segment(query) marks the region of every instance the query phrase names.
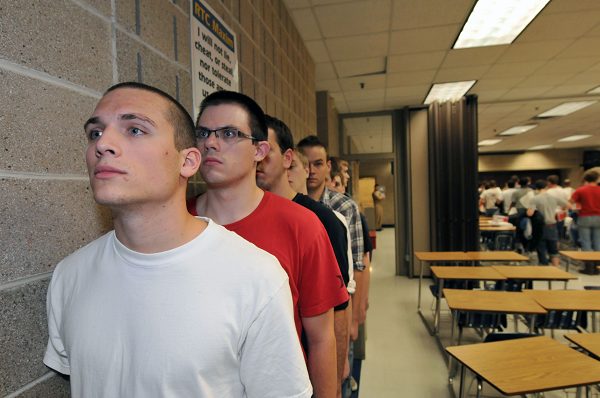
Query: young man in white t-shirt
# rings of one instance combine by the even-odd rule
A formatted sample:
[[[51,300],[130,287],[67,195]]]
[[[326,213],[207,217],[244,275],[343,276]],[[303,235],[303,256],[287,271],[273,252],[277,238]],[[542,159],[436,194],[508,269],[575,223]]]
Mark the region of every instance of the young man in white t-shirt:
[[[311,397],[312,390],[294,325],[291,296],[286,276],[275,258],[208,219],[191,216],[186,210],[185,197],[187,181],[199,169],[201,154],[195,146],[194,125],[184,108],[165,92],[139,83],[123,83],[112,87],[104,94],[84,128],[88,139],[86,158],[91,186],[96,201],[112,210],[115,229],[67,257],[56,268],[48,292],[49,341],[43,363],[60,372],[70,375],[71,392],[74,397],[288,397]]]

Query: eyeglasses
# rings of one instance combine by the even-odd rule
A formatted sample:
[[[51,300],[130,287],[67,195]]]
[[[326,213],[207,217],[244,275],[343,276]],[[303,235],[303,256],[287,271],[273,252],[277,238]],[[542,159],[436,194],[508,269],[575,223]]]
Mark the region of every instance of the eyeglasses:
[[[198,141],[203,142],[207,140],[213,132],[215,137],[224,143],[231,144],[237,141],[238,138],[249,139],[253,141],[258,141],[258,139],[250,135],[244,133],[235,128],[231,127],[224,127],[215,129],[211,129],[200,127],[195,130],[195,134]]]

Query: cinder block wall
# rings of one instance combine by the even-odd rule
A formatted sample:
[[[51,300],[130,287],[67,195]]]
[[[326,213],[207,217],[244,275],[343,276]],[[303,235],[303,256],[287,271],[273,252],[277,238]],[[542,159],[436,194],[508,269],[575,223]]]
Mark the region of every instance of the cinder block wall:
[[[192,106],[190,68],[189,0],[45,0],[29,2],[3,0],[0,9],[0,378],[0,397],[58,397],[70,395],[67,383],[43,365],[42,359],[47,339],[45,307],[46,290],[53,267],[63,257],[112,228],[109,211],[96,205],[91,196],[84,163],[85,139],[82,126],[105,89],[118,81],[135,80],[158,86],[180,100],[191,111]],[[238,35],[241,91],[255,98],[267,111],[288,123],[298,137],[314,132],[316,124],[314,82],[314,66],[281,0],[214,0],[207,2]],[[201,184],[196,180],[192,185],[197,189]]]

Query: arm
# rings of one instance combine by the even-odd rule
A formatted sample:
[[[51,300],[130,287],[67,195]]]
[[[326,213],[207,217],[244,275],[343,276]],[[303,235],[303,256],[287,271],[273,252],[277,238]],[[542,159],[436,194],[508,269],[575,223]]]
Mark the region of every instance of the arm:
[[[337,390],[336,385],[337,381],[336,366],[336,344],[334,332],[334,317],[333,310],[331,309],[324,313],[311,317],[303,317],[302,322],[307,338],[309,350],[308,359],[308,369],[310,377],[314,390],[314,396],[317,398],[331,398],[335,396]]]
[[[363,300],[364,288],[364,277],[365,271],[359,271],[355,270],[354,275],[356,283],[356,289],[354,294],[352,298],[353,303],[352,310],[352,321],[351,338],[354,342],[358,336],[358,328],[359,324],[364,322],[364,318],[361,322],[361,309]]]
[[[346,309],[337,311],[334,311],[334,327],[336,342],[337,372],[337,391],[336,396],[341,396],[341,386],[343,379],[344,368],[347,360],[348,348],[348,332],[349,334]]]
[[[369,303],[369,297],[370,275],[370,259],[369,254],[365,253],[363,260],[365,267],[362,278],[363,286],[361,290],[361,308],[359,313],[360,317],[359,320],[359,324],[365,323],[366,318],[366,314],[368,309]]]

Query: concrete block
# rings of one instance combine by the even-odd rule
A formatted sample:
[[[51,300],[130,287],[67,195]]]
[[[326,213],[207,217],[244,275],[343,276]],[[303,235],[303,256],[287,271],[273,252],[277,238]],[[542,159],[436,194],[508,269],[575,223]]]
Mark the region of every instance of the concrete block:
[[[29,283],[15,288],[0,291],[0,322],[2,329],[0,336],[0,396],[5,396],[17,390],[28,383],[46,374],[48,370],[42,361],[47,342],[47,328],[45,304],[49,278]]]
[[[123,32],[117,32],[117,62],[120,81],[138,81],[138,54],[140,55],[141,63],[141,79],[143,83],[155,86],[175,97],[177,96],[176,89],[176,76],[182,72],[182,69],[175,64],[155,53],[147,47],[131,38]]]
[[[265,84],[266,79],[265,74],[265,66],[266,60],[259,50],[255,46],[254,53],[254,76],[261,84]]]
[[[260,82],[256,82],[255,89],[255,93],[254,100],[260,105],[263,110],[266,109],[266,94],[265,87]]]
[[[110,41],[110,23],[94,15],[71,1],[65,0],[23,3],[16,0],[2,1],[2,11],[0,15],[0,54],[5,59],[32,69],[38,70],[59,78],[100,91],[112,82],[112,71]]]
[[[87,141],[82,126],[94,109],[98,99],[80,94],[71,90],[42,82],[35,79],[0,70],[0,87],[2,87],[2,99],[0,103],[0,131],[2,131],[0,169],[18,172],[62,173],[87,175],[84,157]]]
[[[80,0],[82,3],[87,4],[92,7],[105,16],[109,18],[112,15],[111,2],[110,0]]]
[[[0,225],[0,284],[26,276],[50,271],[64,257],[111,229],[112,225],[108,210],[95,204],[88,181],[66,180],[19,179],[1,178],[0,183],[2,197]]]
[[[60,398],[69,398],[71,395],[69,382],[67,378],[57,373],[55,375],[31,388],[18,396],[20,398],[41,398],[45,397]]]
[[[254,72],[254,46],[248,36],[244,34],[241,35],[240,48],[241,56],[239,60],[247,69]]]
[[[137,34],[136,29],[136,0],[115,0],[116,20],[119,25],[123,28],[132,33]]]
[[[174,48],[174,37],[173,18],[176,18],[181,28],[188,26],[187,35],[189,38],[189,23],[185,23],[185,18],[170,1],[160,0],[144,0],[140,2],[140,36],[144,42],[148,43],[155,48],[171,59],[175,59]],[[184,32],[178,29],[180,34]]]
[[[252,37],[254,33],[253,32],[253,18],[254,20],[253,10],[252,6],[249,0],[240,0],[240,23],[242,27],[249,36]]]

